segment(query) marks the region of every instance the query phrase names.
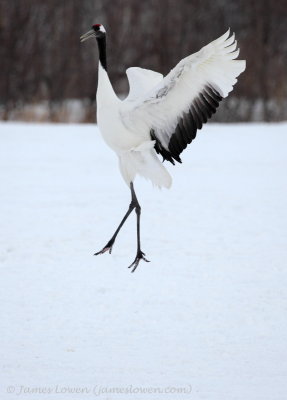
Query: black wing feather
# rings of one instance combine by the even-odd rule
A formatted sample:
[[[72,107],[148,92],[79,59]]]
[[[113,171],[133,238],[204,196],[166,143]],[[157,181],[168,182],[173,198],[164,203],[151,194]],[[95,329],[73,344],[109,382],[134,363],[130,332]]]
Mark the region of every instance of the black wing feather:
[[[203,123],[206,123],[216,111],[222,98],[216,89],[209,84],[205,86],[200,94],[193,100],[188,113],[184,113],[179,120],[174,132],[171,136],[167,149],[163,146],[158,138],[154,129],[150,130],[151,139],[156,141],[155,146],[156,153],[163,155],[163,159],[175,164],[174,160],[181,163],[180,154],[192,141],[196,136],[197,130],[202,128]]]

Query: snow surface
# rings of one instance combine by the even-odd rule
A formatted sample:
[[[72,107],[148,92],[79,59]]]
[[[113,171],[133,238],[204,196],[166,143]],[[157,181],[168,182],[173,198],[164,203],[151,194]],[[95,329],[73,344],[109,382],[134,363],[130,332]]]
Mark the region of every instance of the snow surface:
[[[182,165],[166,165],[174,178],[172,189],[159,191],[146,181],[137,179],[135,186],[142,208],[142,247],[151,263],[141,263],[133,275],[127,267],[134,260],[136,248],[136,218],[132,215],[118,237],[112,253],[94,257],[93,253],[104,246],[127,209],[130,199],[129,191],[119,173],[116,156],[107,148],[94,125],[42,125],[2,123],[0,127],[0,204],[1,216],[0,257],[1,279],[0,304],[1,313],[0,326],[1,350],[0,399],[46,399],[50,400],[129,399],[286,400],[287,396],[287,230],[286,183],[287,161],[287,124],[221,125],[207,125],[184,153]],[[175,393],[176,388],[186,388],[190,393]],[[142,393],[148,387],[152,393]],[[68,393],[74,389],[83,393]],[[131,391],[120,395],[120,390]]]

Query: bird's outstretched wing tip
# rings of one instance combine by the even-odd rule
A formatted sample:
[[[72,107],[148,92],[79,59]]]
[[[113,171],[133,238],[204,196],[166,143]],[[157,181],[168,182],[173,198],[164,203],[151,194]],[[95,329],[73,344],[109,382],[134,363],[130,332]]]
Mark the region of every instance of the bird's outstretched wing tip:
[[[217,39],[213,42],[210,43],[214,44],[218,44],[219,45],[226,41],[228,39],[230,35],[230,26],[227,31]]]
[[[242,61],[242,67],[243,71],[241,72],[245,71],[246,67],[246,60],[240,60],[238,61]]]
[[[230,37],[231,33],[231,29],[229,26],[227,30],[222,36],[223,39],[223,36],[225,40]]]

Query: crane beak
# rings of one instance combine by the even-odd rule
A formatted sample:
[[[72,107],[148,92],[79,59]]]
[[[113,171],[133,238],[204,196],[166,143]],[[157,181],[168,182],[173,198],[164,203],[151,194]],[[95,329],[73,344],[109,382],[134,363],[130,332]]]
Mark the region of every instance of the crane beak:
[[[80,39],[81,42],[83,42],[87,40],[92,37],[96,37],[96,34],[94,30],[91,30],[81,36]]]

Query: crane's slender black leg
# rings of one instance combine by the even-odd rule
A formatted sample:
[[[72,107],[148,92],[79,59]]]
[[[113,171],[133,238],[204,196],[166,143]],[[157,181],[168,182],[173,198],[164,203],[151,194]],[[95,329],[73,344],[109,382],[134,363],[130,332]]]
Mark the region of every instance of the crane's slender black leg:
[[[113,245],[118,234],[128,217],[134,209],[136,210],[137,220],[137,252],[136,257],[133,263],[128,268],[132,268],[132,272],[134,272],[138,265],[140,260],[142,259],[147,262],[149,262],[144,256],[146,255],[141,251],[140,242],[140,220],[141,208],[139,204],[134,190],[132,181],[130,185],[131,193],[131,202],[128,210],[125,215],[114,234],[103,249],[94,255],[104,254],[108,250],[111,255]]]
[[[133,183],[132,182],[130,186],[131,188],[132,200],[132,204],[134,204],[137,217],[137,253],[135,259],[131,265],[128,267],[132,269],[131,273],[135,271],[141,259],[142,259],[147,262],[149,262],[150,261],[145,258],[145,252],[144,254],[141,250],[140,239],[140,222],[141,208],[136,196],[133,185]]]
[[[95,255],[97,255],[105,253],[107,250],[111,255],[113,245],[118,234],[120,230],[124,224],[128,217],[135,207],[135,203],[133,201],[133,196],[130,204],[128,210],[122,220],[111,239],[110,239],[106,245],[102,250],[94,254]]]
[[[127,212],[121,222],[117,229],[112,237],[106,245],[102,250],[94,254],[95,255],[97,255],[105,253],[108,250],[111,255],[113,245],[118,234],[120,230],[124,224],[128,217],[135,207],[132,203],[131,203]]]

